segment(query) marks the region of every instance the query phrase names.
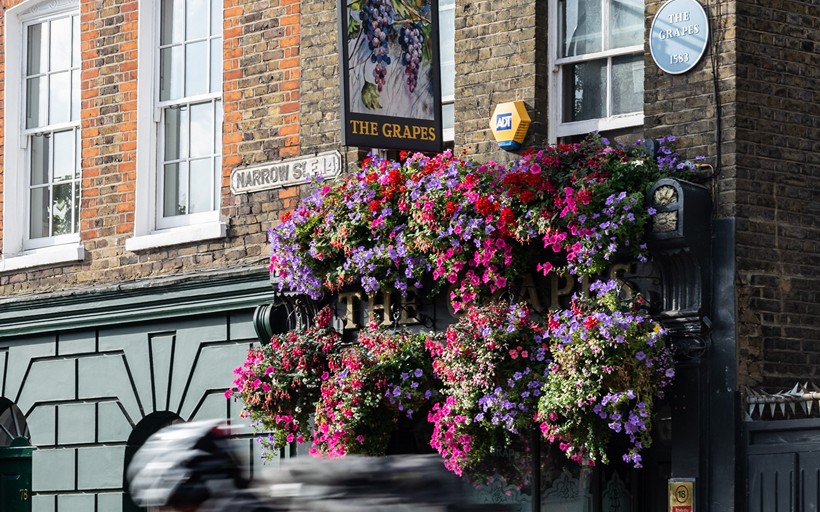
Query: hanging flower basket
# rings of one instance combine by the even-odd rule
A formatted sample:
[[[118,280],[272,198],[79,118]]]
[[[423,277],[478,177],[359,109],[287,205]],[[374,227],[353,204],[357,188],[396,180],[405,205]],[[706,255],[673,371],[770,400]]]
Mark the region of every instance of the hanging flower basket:
[[[340,457],[349,454],[382,455],[386,453],[391,436],[400,420],[424,419],[429,408],[429,402],[435,391],[432,362],[425,352],[426,335],[371,329],[359,333],[357,341],[344,350],[339,368],[322,384],[321,397],[316,406],[315,425],[311,453],[318,456]]]
[[[526,305],[498,302],[484,307],[472,306],[458,322],[447,329],[440,343],[430,343],[429,348],[434,357],[433,365],[442,383],[443,400],[433,405],[429,418],[434,426],[431,444],[443,457],[447,468],[459,475],[468,474],[476,481],[483,482],[495,475],[502,475],[511,483],[522,486],[527,484],[530,468],[528,452],[535,413],[548,368],[549,358],[545,325],[533,319]]]
[[[278,456],[279,449],[294,441],[301,443],[310,438],[311,430],[310,417],[320,396],[320,390],[323,382],[341,366],[341,334],[331,326],[332,314],[330,308],[323,308],[316,317],[313,326],[303,331],[292,331],[272,337],[270,343],[250,349],[244,365],[234,370],[236,377],[226,395],[241,398],[243,406],[242,416],[250,419],[255,430],[270,433],[260,439],[265,457],[270,458]]]
[[[341,334],[331,326],[331,309],[326,307],[316,317],[314,327],[273,336],[270,343],[249,351],[245,364],[235,370],[237,377],[227,395],[242,399],[244,417],[249,417],[255,430],[263,434],[259,439],[267,458],[276,457],[282,447],[294,442],[311,444],[310,453],[317,456],[338,457],[349,454],[384,455],[398,422],[424,421],[437,391],[431,359],[426,349],[427,335],[375,329],[361,331],[354,342],[342,343]]]
[[[590,296],[576,296],[570,309],[549,314],[550,349],[553,360],[549,366],[543,393],[538,403],[540,429],[548,441],[558,444],[568,457],[582,464],[593,465],[599,462],[608,463],[611,440],[615,436],[622,436],[628,443],[629,449],[622,455],[623,461],[641,467],[641,451],[651,445],[652,406],[654,399],[663,397],[663,391],[671,382],[674,375],[670,350],[666,347],[663,328],[634,306],[634,302],[619,299],[616,282],[593,282]]]

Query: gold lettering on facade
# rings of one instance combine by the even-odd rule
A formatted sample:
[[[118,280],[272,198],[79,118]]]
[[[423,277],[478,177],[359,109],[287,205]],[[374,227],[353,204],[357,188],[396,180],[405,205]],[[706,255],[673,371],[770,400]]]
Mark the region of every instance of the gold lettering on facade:
[[[526,275],[522,282],[522,287],[521,298],[533,307],[537,311],[543,311],[543,307],[532,275]]]
[[[354,329],[358,327],[355,314],[355,306],[357,303],[361,303],[362,297],[362,292],[346,292],[338,294],[338,303],[344,307],[344,329]]]
[[[388,326],[392,324],[391,312],[392,298],[390,294],[383,294],[380,293],[368,295],[370,306],[369,322],[383,326]]]
[[[337,303],[343,317],[344,329],[360,329],[367,323],[382,327],[397,325],[412,325],[419,322],[419,309],[417,293],[413,290],[407,290],[407,295],[403,297],[396,294],[373,293],[365,295],[362,291],[341,292],[337,294]],[[591,279],[587,277],[579,279],[571,275],[552,273],[544,280],[538,279],[533,275],[525,275],[521,282],[519,299],[528,303],[534,312],[544,312],[548,309],[555,310],[566,306],[568,298],[576,292],[585,295],[589,295]],[[604,275],[607,280],[622,281],[624,273],[632,269],[631,264],[617,263],[608,267]],[[451,301],[444,299],[450,295],[452,288],[442,297],[451,316],[457,318],[461,314],[454,312]],[[624,298],[633,298],[634,292],[628,287],[623,287],[622,291]],[[394,311],[393,305],[397,303],[399,307]],[[498,298],[504,297],[501,293]]]
[[[558,275],[560,276],[553,275],[550,279],[550,308],[557,308],[560,303],[560,297],[566,296],[572,293],[575,284],[573,280],[564,275]]]

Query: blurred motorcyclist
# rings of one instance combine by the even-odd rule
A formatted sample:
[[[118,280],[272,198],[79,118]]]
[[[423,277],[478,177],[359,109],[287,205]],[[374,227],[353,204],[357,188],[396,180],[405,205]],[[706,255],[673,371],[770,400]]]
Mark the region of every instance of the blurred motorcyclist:
[[[282,461],[280,468],[264,481],[251,488],[242,474],[242,469],[231,448],[227,429],[217,421],[177,424],[167,427],[152,435],[136,453],[127,470],[129,485],[134,502],[141,506],[160,507],[182,512],[356,512],[364,510],[371,512],[461,512],[510,510],[507,505],[482,505],[470,503],[461,481],[445,469],[438,455],[400,455],[384,457],[349,456],[334,460],[298,457]]]
[[[153,434],[137,452],[129,465],[127,473],[132,499],[140,506],[187,512],[217,512],[232,510],[255,512],[270,512],[276,510],[267,506],[254,491],[247,488],[249,482],[242,475],[241,465],[235,457],[227,437],[228,431],[218,420],[175,424]]]

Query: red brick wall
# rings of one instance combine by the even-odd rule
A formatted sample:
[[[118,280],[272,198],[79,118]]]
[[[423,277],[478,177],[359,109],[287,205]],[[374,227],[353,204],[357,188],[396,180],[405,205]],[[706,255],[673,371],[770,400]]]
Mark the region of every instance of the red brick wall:
[[[133,233],[136,173],[137,81],[137,33],[138,21],[137,0],[126,0],[119,2],[107,2],[101,9],[98,2],[81,2],[81,50],[82,68],[81,83],[82,199],[80,213],[80,236],[82,242],[91,255],[90,270],[110,268],[114,260],[121,251],[124,239]]]
[[[0,274],[0,296],[73,289],[119,283],[146,278],[232,268],[265,266],[269,255],[265,232],[279,219],[279,210],[293,206],[300,192],[298,187],[233,196],[229,188],[230,171],[235,168],[300,155],[301,20],[300,0],[277,0],[262,3],[245,0],[224,0],[223,148],[222,217],[229,225],[227,238],[136,252],[126,251],[124,242],[134,234],[137,134],[138,0],[80,0],[82,69],[81,81],[82,189],[80,237],[86,252],[85,261]],[[155,165],[138,172],[155,172]],[[0,17],[0,30],[5,34],[4,20]],[[6,8],[20,3],[6,1]],[[5,123],[0,109],[0,127]],[[5,67],[0,59],[0,74]]]

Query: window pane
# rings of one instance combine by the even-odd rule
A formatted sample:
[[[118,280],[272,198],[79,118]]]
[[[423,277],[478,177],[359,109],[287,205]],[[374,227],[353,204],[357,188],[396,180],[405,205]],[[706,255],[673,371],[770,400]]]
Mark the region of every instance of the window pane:
[[[74,165],[75,159],[74,153],[75,143],[74,130],[58,132],[53,134],[54,148],[53,181],[56,182],[68,179],[72,179],[75,173],[75,169]]]
[[[442,129],[454,129],[454,104],[452,103],[442,104]]]
[[[184,0],[162,0],[161,13],[160,44],[164,45],[184,42]]]
[[[187,145],[188,137],[187,129],[188,123],[188,109],[168,108],[165,111],[165,117],[164,161],[171,161],[186,157],[188,153],[188,149]]]
[[[185,0],[186,11],[185,15],[186,19],[186,40],[205,38],[209,35],[209,26],[207,22],[208,18],[209,4],[208,0]]]
[[[184,68],[183,51],[183,46],[176,46],[160,50],[160,100],[164,101],[166,100],[179,98],[183,96],[183,76],[182,72]]]
[[[440,14],[439,18],[440,28],[439,32],[440,36],[441,74],[441,92],[442,96],[454,96],[454,81],[455,77],[454,54],[455,21],[454,20],[454,0],[445,0],[440,2],[439,7]]]
[[[643,111],[643,54],[634,56],[626,56],[613,58],[612,69],[612,81],[613,115]]]
[[[190,118],[191,122],[190,137],[190,155],[192,158],[196,157],[209,156],[214,153],[214,121],[213,117],[214,113],[214,104],[209,102],[207,103],[198,104],[190,106]]]
[[[50,46],[50,70],[52,71],[69,69],[71,67],[72,49],[72,21],[70,17],[60,18],[51,22]]]
[[[51,138],[39,135],[30,137],[31,150],[30,163],[30,184],[33,186],[45,184],[50,182],[49,177],[50,147]]]
[[[30,195],[30,238],[32,239],[50,236],[49,227],[49,211],[50,200],[48,187],[39,187],[31,190]]]
[[[71,106],[71,121],[79,121],[80,117],[80,82],[81,74],[80,70],[76,69],[72,71]]]
[[[221,92],[222,86],[222,65],[223,61],[222,44],[222,38],[211,40],[210,67],[210,92]]]
[[[565,121],[578,121],[606,117],[606,60],[600,60],[568,66],[566,76],[568,80],[567,97],[571,103],[567,105],[564,118]]]
[[[72,95],[71,94],[71,71],[56,73],[50,75],[49,90],[49,124],[53,124],[67,122],[71,120]]]
[[[163,200],[164,210],[163,217],[169,217],[179,215],[183,215],[187,213],[186,197],[187,197],[187,164],[183,163],[173,163],[164,165],[164,196]]]
[[[39,24],[28,26],[27,37],[27,75],[32,75],[46,72],[47,68],[48,47],[47,40],[47,24]]]
[[[192,160],[190,163],[190,213],[196,213],[210,211],[212,210],[212,184],[214,180],[214,175],[211,157],[206,159]]]
[[[46,87],[48,81],[48,77],[44,76],[42,77],[31,78],[27,80],[26,89],[26,128],[32,128],[47,125],[48,91]]]
[[[72,232],[75,233],[79,231],[79,221],[80,199],[80,182],[74,182],[73,209],[73,217]]]
[[[642,44],[644,31],[644,5],[643,0],[611,0],[610,9],[611,24],[610,33],[610,48],[619,48],[629,46]]]
[[[81,66],[81,60],[79,39],[80,29],[80,16],[73,16],[72,19],[73,26],[72,49],[73,67],[78,68]]]
[[[211,27],[210,31],[212,36],[222,35],[223,31],[223,0],[211,0]]]
[[[73,206],[72,195],[74,187],[72,183],[65,183],[53,186],[52,219],[52,236],[71,233],[73,224],[72,219]]]
[[[208,92],[207,80],[209,75],[207,54],[208,50],[208,41],[194,43],[185,45],[185,96],[192,96]]]
[[[561,13],[559,18],[561,25],[560,31],[561,37],[561,57],[575,56],[602,51],[602,11],[601,0],[566,0],[561,3]]]

